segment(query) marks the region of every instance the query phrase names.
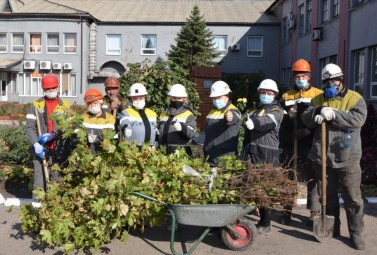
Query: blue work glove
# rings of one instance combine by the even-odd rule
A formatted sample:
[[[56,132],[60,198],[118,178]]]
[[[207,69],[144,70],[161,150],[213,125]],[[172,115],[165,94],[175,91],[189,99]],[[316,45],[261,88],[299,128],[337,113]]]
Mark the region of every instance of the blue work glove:
[[[34,146],[34,149],[36,154],[40,159],[44,159],[45,155],[45,149],[41,144],[37,143],[36,143],[32,146]]]
[[[55,136],[51,133],[45,133],[39,136],[38,137],[38,142],[43,145],[48,142],[52,140],[54,137]]]

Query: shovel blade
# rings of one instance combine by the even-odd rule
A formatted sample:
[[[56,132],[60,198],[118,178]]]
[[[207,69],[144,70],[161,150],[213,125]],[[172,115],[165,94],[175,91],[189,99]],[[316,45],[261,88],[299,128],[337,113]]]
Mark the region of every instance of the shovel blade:
[[[320,215],[321,216],[317,216],[314,218],[313,227],[313,233],[316,239],[321,242],[322,241],[329,239],[333,237],[334,224],[335,220],[334,216]]]

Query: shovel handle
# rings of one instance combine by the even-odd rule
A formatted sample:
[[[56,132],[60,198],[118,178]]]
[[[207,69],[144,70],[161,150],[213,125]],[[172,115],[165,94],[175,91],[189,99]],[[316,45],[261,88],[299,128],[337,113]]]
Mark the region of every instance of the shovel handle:
[[[38,110],[35,106],[35,112],[37,128],[38,136],[42,135],[41,126],[39,116]],[[45,176],[45,180],[47,184],[49,181],[49,176],[47,162],[45,158],[42,161],[44,174]]]
[[[326,167],[327,169],[326,160],[327,156],[326,151],[326,123],[324,120],[321,125],[321,149],[322,169],[322,198],[321,196],[322,202],[322,207],[325,208],[326,208]]]

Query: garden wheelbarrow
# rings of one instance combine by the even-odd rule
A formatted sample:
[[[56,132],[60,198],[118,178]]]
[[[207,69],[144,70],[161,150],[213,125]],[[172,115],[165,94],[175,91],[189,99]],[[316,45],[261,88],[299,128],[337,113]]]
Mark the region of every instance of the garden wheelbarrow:
[[[131,192],[130,194],[153,202],[161,204],[166,207],[171,218],[171,229],[170,248],[173,255],[187,255],[191,254],[210,231],[213,228],[221,228],[221,236],[224,243],[228,248],[237,251],[244,251],[251,247],[254,243],[258,234],[256,227],[252,221],[243,217],[256,208],[254,206],[233,204],[218,204],[198,205],[176,204],[170,204],[137,192]],[[204,229],[195,240],[185,241],[183,243],[193,243],[190,249],[185,253],[178,253],[174,248],[176,224],[204,227]]]

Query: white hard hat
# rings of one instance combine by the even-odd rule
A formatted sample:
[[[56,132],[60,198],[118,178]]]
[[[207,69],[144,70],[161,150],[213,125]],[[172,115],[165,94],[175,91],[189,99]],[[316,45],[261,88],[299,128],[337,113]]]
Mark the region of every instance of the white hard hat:
[[[277,85],[275,81],[271,79],[266,79],[264,80],[263,80],[260,84],[257,89],[259,91],[260,89],[264,89],[273,91],[277,93],[279,92]]]
[[[216,97],[224,95],[228,95],[231,91],[228,85],[228,84],[223,81],[217,81],[213,83],[211,87],[211,92],[210,97]]]
[[[130,86],[128,96],[132,97],[133,96],[143,96],[148,94],[146,89],[144,85],[140,83],[136,83]]]
[[[328,63],[322,70],[322,79],[323,81],[343,76],[343,73],[341,69],[338,65],[332,63]]]
[[[177,97],[187,97],[187,93],[185,87],[183,85],[179,84],[173,84],[175,85],[171,86],[167,94],[168,96]]]

